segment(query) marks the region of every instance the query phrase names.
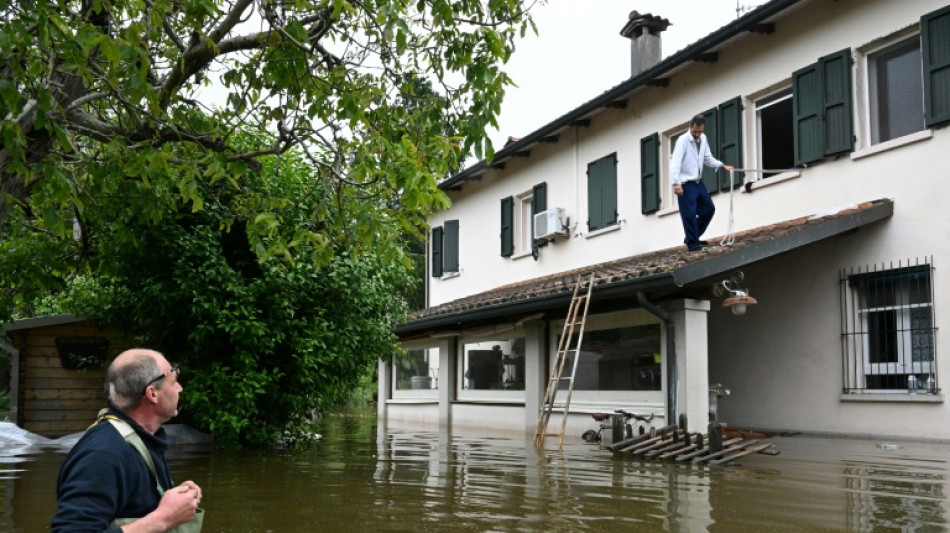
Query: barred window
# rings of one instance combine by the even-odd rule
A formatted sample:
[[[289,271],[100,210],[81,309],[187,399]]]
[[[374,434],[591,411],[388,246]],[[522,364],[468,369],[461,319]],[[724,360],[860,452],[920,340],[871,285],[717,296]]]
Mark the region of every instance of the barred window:
[[[932,261],[907,266],[887,267],[883,265],[841,272],[844,392],[849,393],[871,392],[934,393],[938,391],[935,353],[932,272]]]

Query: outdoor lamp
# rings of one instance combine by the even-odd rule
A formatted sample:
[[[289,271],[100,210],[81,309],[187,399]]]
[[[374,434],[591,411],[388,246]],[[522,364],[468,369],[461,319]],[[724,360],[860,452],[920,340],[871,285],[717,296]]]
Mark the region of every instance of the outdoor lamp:
[[[740,271],[732,275],[730,279],[724,280],[720,283],[713,286],[713,292],[715,296],[729,295],[723,302],[721,306],[730,308],[731,312],[735,315],[744,315],[748,306],[757,304],[757,300],[749,295],[748,289],[740,288],[737,286],[744,278],[744,274]]]
[[[745,314],[748,305],[753,305],[758,302],[745,291],[737,289],[731,292],[731,296],[723,301],[722,307],[731,307],[731,312],[735,315],[741,315]]]

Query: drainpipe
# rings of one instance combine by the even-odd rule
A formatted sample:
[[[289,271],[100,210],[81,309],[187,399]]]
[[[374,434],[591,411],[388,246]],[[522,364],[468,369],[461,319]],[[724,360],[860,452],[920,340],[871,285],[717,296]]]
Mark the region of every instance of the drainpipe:
[[[666,325],[667,349],[667,425],[677,424],[677,374],[675,344],[675,330],[673,321],[668,313],[651,302],[646,298],[643,292],[637,291],[637,298],[640,305],[649,312],[664,321]]]

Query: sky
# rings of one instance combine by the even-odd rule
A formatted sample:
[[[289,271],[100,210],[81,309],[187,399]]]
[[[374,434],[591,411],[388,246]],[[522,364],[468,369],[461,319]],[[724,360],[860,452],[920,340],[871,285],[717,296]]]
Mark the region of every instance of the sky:
[[[532,12],[539,35],[529,33],[516,43],[516,50],[505,69],[519,87],[508,87],[498,120],[499,129],[488,133],[496,149],[501,148],[509,136],[522,137],[585,103],[630,77],[630,41],[619,34],[632,10],[666,18],[672,23],[662,35],[662,54],[664,58],[684,48],[735,19],[737,15],[737,0],[548,0],[544,5],[536,5]],[[765,2],[738,0],[744,12]]]

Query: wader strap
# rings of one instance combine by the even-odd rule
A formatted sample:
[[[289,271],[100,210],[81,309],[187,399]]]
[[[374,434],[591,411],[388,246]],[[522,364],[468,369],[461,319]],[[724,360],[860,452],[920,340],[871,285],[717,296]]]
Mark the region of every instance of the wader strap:
[[[157,490],[160,497],[164,494],[165,490],[161,486],[158,480],[157,472],[152,457],[141,438],[128,423],[120,418],[110,414],[102,415],[99,420],[107,419],[129,445],[135,448],[145,461],[155,481]]]

